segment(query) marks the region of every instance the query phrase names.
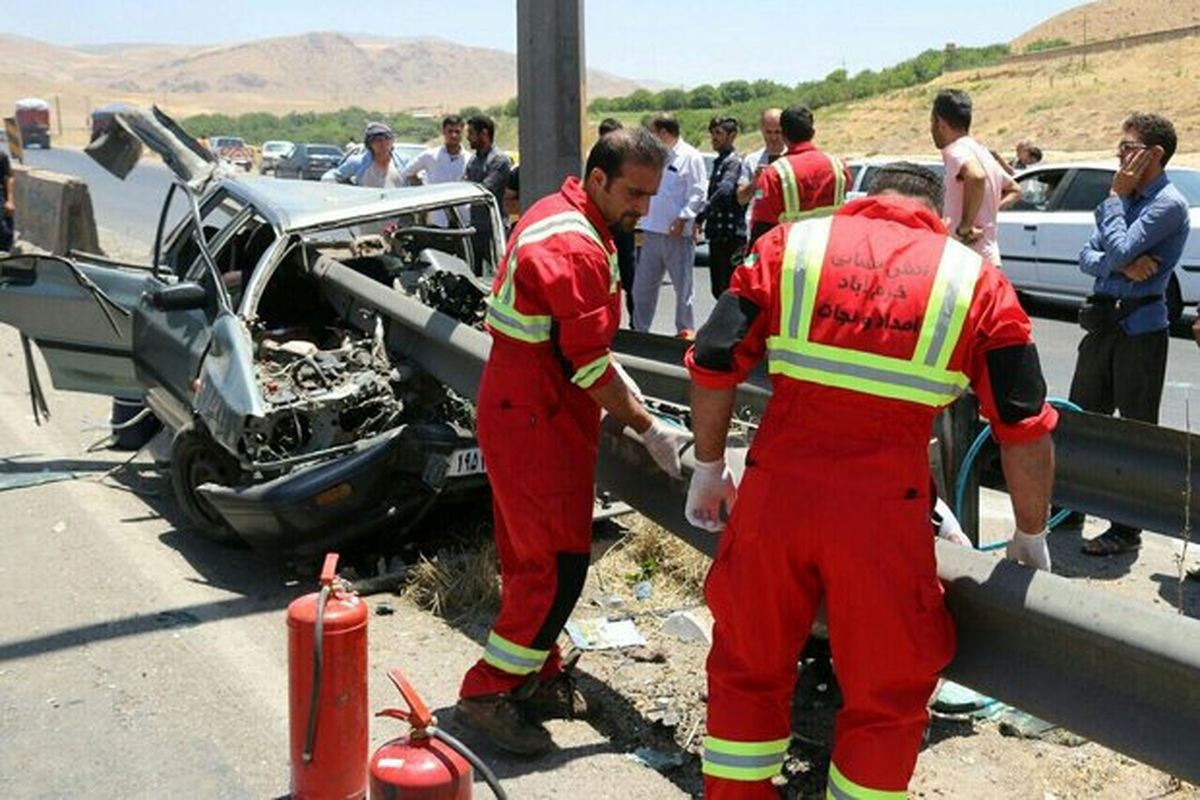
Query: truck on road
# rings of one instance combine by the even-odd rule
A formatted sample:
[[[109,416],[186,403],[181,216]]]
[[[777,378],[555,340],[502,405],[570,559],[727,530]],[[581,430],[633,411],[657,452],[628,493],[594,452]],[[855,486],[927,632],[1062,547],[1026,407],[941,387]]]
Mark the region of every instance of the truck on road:
[[[26,147],[36,144],[45,149],[50,149],[51,145],[50,126],[50,108],[47,102],[38,98],[24,98],[15,103],[15,115],[17,124],[21,134],[22,144]]]

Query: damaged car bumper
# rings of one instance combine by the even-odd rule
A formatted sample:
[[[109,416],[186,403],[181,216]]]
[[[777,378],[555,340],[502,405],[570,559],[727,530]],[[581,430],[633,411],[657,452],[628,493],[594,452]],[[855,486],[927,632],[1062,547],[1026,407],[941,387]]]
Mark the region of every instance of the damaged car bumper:
[[[265,551],[285,551],[300,555],[321,553],[330,547],[393,527],[399,530],[414,525],[437,500],[478,499],[488,490],[483,462],[474,439],[444,423],[406,425],[360,443],[350,454],[295,470],[272,480],[246,487],[228,487],[210,483],[200,486],[198,492],[251,547]]]

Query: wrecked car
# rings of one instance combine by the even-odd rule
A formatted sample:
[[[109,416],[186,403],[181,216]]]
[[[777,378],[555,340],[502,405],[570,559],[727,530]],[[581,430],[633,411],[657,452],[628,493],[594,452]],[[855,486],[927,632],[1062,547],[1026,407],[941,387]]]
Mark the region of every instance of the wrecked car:
[[[140,398],[171,434],[170,473],[177,500],[196,530],[217,541],[243,540],[258,548],[310,553],[380,530],[397,531],[445,501],[479,498],[487,490],[484,464],[473,434],[474,407],[403,355],[387,319],[327,278],[334,267],[369,279],[381,294],[399,293],[481,328],[487,287],[473,266],[499,260],[504,241],[490,240],[486,256],[473,251],[470,207],[483,206],[497,232],[504,228],[489,192],[469,182],[383,191],[320,183],[279,182],[232,172],[161,112],[125,107],[114,112],[114,124],[87,149],[94,159],[121,179],[137,164],[143,144],[158,152],[176,176],[162,204],[152,253],[147,264],[132,264],[78,251],[64,256],[34,253],[0,259],[0,319],[39,347],[56,389]],[[34,405],[42,393],[26,347]],[[448,228],[426,224],[435,210],[450,219]]]

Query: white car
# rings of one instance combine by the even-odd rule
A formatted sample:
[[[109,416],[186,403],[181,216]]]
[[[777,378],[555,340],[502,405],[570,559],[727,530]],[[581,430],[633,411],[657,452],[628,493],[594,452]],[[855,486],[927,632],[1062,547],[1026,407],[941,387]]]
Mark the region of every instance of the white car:
[[[1079,270],[1078,256],[1095,229],[1094,209],[1108,196],[1117,163],[1111,162],[1070,163],[1035,166],[1015,175],[1023,193],[1018,202],[998,215],[998,239],[1003,269],[1018,291],[1058,298],[1081,299],[1092,293],[1094,278]],[[1200,302],[1200,220],[1200,170],[1169,167],[1166,174],[1189,202],[1192,232],[1167,290],[1168,312],[1172,322],[1179,318],[1185,306],[1193,306]]]
[[[944,172],[944,163],[939,159],[904,157],[855,159],[846,162],[851,174],[851,184],[846,193],[846,200],[852,200],[866,196],[872,181],[879,168],[887,164],[905,161],[926,167],[933,171],[940,177]]]
[[[263,143],[261,151],[260,173],[264,174],[275,169],[280,160],[289,156],[295,146],[293,142],[281,140],[271,140]]]

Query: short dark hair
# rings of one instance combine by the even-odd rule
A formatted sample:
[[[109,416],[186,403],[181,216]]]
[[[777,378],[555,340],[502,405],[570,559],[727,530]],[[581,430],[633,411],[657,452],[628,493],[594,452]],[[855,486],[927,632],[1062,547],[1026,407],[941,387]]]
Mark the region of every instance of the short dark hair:
[[[868,195],[876,195],[889,191],[908,197],[924,200],[941,215],[944,204],[944,187],[941,177],[931,169],[909,162],[892,162],[877,169],[867,188]]]
[[[1164,167],[1176,151],[1177,143],[1177,136],[1173,124],[1163,116],[1155,114],[1139,113],[1133,113],[1124,121],[1123,130],[1135,130],[1141,137],[1143,142],[1149,146],[1161,146],[1164,152],[1162,163]]]
[[[585,167],[584,176],[590,175],[593,169],[600,168],[609,180],[619,176],[623,166],[630,162],[652,167],[661,170],[666,163],[668,154],[663,144],[646,128],[621,128],[599,138],[589,153]]]
[[[441,123],[441,128],[444,129],[449,126],[459,126],[463,125],[463,119],[461,115],[457,114],[449,114],[444,116]]]
[[[1037,163],[1041,161],[1043,157],[1043,152],[1038,146],[1030,144],[1026,148],[1032,163]]]
[[[934,116],[943,120],[954,129],[965,132],[969,132],[972,120],[972,100],[966,92],[956,89],[946,89],[939,92],[935,97],[932,110]]]
[[[709,121],[708,129],[711,133],[714,129],[719,129],[727,133],[735,135],[739,132],[739,124],[737,119],[733,117],[721,116],[715,116]]]
[[[478,114],[469,118],[467,122],[468,127],[469,127],[477,132],[484,131],[488,133],[490,139],[494,140],[495,136],[495,124],[491,117],[482,114]]]
[[[815,131],[812,111],[805,105],[793,105],[783,110],[780,116],[780,121],[782,132],[786,140],[792,144],[798,144],[810,141],[814,135]]]
[[[600,122],[598,130],[600,137],[612,132],[612,131],[621,129],[625,126],[620,121],[612,117],[607,117]]]
[[[656,132],[660,132],[664,131],[673,136],[678,137],[680,134],[680,126],[678,121],[673,115],[667,114],[659,114],[651,119],[649,125],[651,129]]]

